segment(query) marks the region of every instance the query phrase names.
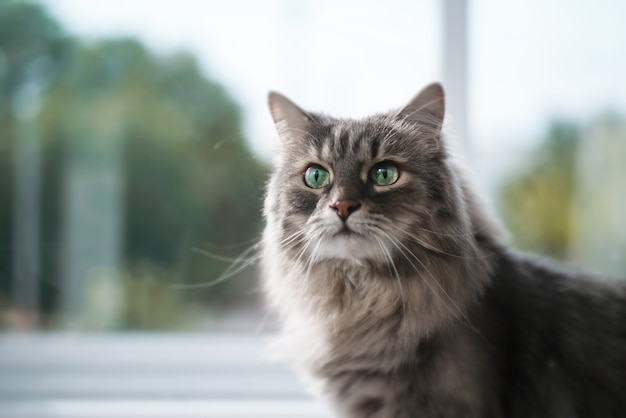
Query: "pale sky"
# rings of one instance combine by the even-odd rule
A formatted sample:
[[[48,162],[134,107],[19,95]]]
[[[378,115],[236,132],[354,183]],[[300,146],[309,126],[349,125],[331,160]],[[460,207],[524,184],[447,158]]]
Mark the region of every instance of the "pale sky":
[[[267,91],[278,89],[306,109],[321,110],[339,116],[356,117],[401,106],[428,82],[441,79],[442,2],[434,0],[393,0],[384,2],[365,0],[118,0],[96,1],[74,0],[41,0],[71,33],[90,39],[131,35],[141,40],[152,50],[165,54],[182,48],[195,54],[206,75],[222,83],[244,110],[245,132],[255,152],[262,158],[270,158],[276,147],[276,137],[266,104]],[[576,0],[505,2],[480,0],[469,3],[469,138],[473,165],[483,183],[491,183],[526,149],[540,138],[550,120],[557,116],[587,121],[608,108],[626,114],[626,2],[618,0]]]

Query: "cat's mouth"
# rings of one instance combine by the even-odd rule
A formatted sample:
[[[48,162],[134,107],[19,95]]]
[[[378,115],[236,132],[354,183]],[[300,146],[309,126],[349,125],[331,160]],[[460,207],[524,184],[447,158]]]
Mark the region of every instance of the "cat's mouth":
[[[367,239],[367,229],[361,230],[357,229],[356,231],[350,227],[344,224],[331,231],[327,230],[327,233],[323,235],[322,239],[323,245],[316,246],[316,257],[320,260],[333,259],[348,260],[359,264],[366,259],[381,259],[385,256],[381,252],[380,247],[372,244],[370,239]]]
[[[346,225],[344,224],[342,228],[332,236],[335,237],[354,237],[362,235],[358,233],[351,229]]]

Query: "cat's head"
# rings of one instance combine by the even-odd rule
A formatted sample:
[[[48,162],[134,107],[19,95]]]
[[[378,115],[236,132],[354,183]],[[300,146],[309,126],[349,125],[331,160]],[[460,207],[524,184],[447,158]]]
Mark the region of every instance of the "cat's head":
[[[363,263],[368,261],[384,263],[403,255],[414,254],[417,247],[445,253],[462,253],[464,244],[455,237],[471,233],[471,222],[461,191],[462,187],[448,161],[448,152],[442,142],[441,130],[444,116],[444,93],[440,84],[430,84],[400,110],[356,120],[335,119],[325,115],[305,111],[280,94],[270,93],[269,104],[282,144],[282,152],[269,185],[265,211],[270,227],[284,249],[292,252],[295,261],[300,258],[316,262],[334,259]]]

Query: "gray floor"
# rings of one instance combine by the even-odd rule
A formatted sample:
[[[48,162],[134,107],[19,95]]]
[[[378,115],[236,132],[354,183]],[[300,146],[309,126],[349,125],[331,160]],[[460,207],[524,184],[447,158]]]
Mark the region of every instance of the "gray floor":
[[[308,395],[295,375],[286,366],[269,362],[264,354],[268,337],[248,334],[131,334],[0,334],[0,418],[49,417],[255,417],[273,417],[310,418],[331,416]]]

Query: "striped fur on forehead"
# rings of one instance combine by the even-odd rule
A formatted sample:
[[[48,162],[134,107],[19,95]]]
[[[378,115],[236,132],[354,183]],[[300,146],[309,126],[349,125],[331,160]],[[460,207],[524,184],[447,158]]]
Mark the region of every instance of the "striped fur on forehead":
[[[319,156],[323,161],[343,160],[350,158],[355,158],[360,152],[361,142],[359,139],[358,130],[347,121],[335,121],[330,129],[330,134],[322,139],[323,143]]]
[[[387,114],[380,114],[357,120],[333,119],[324,115],[309,113],[311,121],[306,130],[288,132],[289,138],[286,142],[287,150],[291,157],[302,155],[314,156],[323,161],[344,160],[348,158],[358,158],[364,162],[371,161],[393,156],[404,156],[410,159],[422,159],[425,154],[438,154],[441,150],[439,138],[439,132],[428,129],[427,125],[415,125],[397,117],[396,113],[392,112]],[[282,132],[287,133],[287,129]]]

